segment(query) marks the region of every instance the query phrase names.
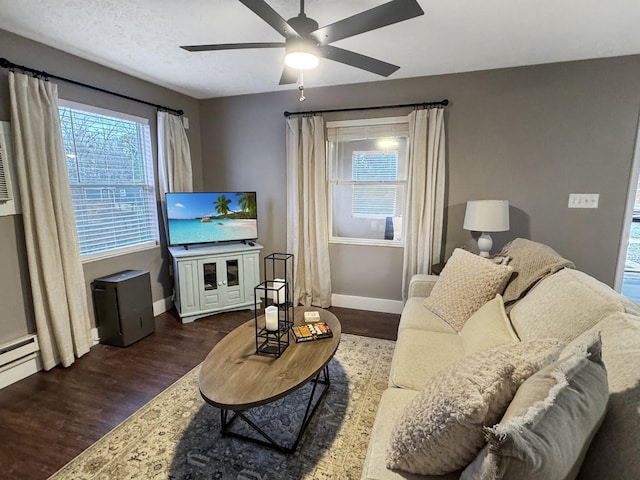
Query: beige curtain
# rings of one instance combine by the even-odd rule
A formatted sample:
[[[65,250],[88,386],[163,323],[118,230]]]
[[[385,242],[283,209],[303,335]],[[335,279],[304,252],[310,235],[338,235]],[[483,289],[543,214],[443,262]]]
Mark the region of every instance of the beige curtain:
[[[286,124],[287,183],[287,252],[294,254],[295,289],[294,294],[294,303],[308,306],[327,307],[331,306],[331,280],[328,245],[328,228],[326,176],[325,135],[324,120],[320,115],[311,117],[289,118]]]
[[[166,234],[167,224],[165,202],[165,193],[170,192],[191,192],[193,189],[190,147],[181,117],[164,111],[159,111],[157,115],[158,145],[158,175],[162,209],[162,215]]]
[[[442,247],[445,183],[445,147],[444,108],[433,108],[424,110],[416,110],[409,115],[410,154],[409,161],[409,179],[407,193],[408,212],[406,226],[406,236],[404,254],[402,291],[406,301],[409,282],[413,274],[420,273],[431,273],[431,265],[441,262],[442,256]]]
[[[158,131],[158,173],[161,193],[174,192],[189,192],[193,190],[192,179],[192,167],[190,149],[188,140],[181,117],[164,111],[159,111],[157,115]]]
[[[87,291],[81,262],[65,159],[58,109],[57,85],[19,73],[9,72],[12,129],[15,143],[15,158],[22,205],[27,255],[37,331],[44,369],[48,370],[59,364],[69,366],[78,357],[88,352],[90,347],[90,320],[87,301]]]

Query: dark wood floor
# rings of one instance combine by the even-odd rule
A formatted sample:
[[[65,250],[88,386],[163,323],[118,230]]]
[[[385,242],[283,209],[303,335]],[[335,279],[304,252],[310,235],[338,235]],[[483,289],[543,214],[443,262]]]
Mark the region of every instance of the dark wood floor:
[[[181,324],[174,311],[156,317],[156,332],[126,348],[98,345],[69,368],[56,368],[48,372],[41,372],[0,390],[0,476],[3,480],[14,479],[45,479],[202,361],[216,343],[238,325],[252,318],[253,313],[249,311],[225,313],[201,319],[189,324]],[[379,313],[333,307],[331,311],[341,320],[343,333],[395,340],[399,315]]]

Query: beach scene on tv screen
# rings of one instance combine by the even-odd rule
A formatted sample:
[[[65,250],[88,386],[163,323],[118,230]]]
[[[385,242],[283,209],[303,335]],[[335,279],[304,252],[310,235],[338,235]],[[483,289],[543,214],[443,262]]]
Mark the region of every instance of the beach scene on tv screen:
[[[167,213],[170,244],[177,245],[253,239],[257,238],[257,212],[255,192],[242,192],[238,193],[174,193],[167,196]]]

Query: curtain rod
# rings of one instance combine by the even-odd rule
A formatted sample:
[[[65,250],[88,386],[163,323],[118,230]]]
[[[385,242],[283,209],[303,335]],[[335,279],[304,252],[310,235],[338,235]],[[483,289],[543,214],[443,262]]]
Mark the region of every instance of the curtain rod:
[[[426,108],[440,106],[447,106],[449,102],[448,98],[440,101],[431,102],[389,105],[379,106],[359,107],[338,109],[316,110],[318,111],[309,110],[311,111],[291,112],[285,111],[283,116],[288,117],[294,115],[303,115],[341,112],[386,109],[408,107],[419,107]]]
[[[34,69],[11,62],[5,58],[0,58],[0,67],[12,70],[13,69],[18,69],[25,73],[30,73],[38,77],[42,77],[46,79],[51,78],[55,79],[90,89],[147,105],[154,107],[160,110],[180,115],[184,114],[183,110],[178,110],[132,97],[80,82],[70,79],[47,73],[47,72]]]

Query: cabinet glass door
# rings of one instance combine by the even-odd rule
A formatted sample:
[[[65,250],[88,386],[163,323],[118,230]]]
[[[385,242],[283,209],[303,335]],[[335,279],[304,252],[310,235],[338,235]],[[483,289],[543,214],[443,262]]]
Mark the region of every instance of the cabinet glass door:
[[[232,260],[227,260],[226,264],[227,286],[239,286],[239,263],[237,259]]]
[[[217,266],[215,262],[209,263],[203,263],[203,271],[204,289],[207,291],[213,290],[217,290]]]

